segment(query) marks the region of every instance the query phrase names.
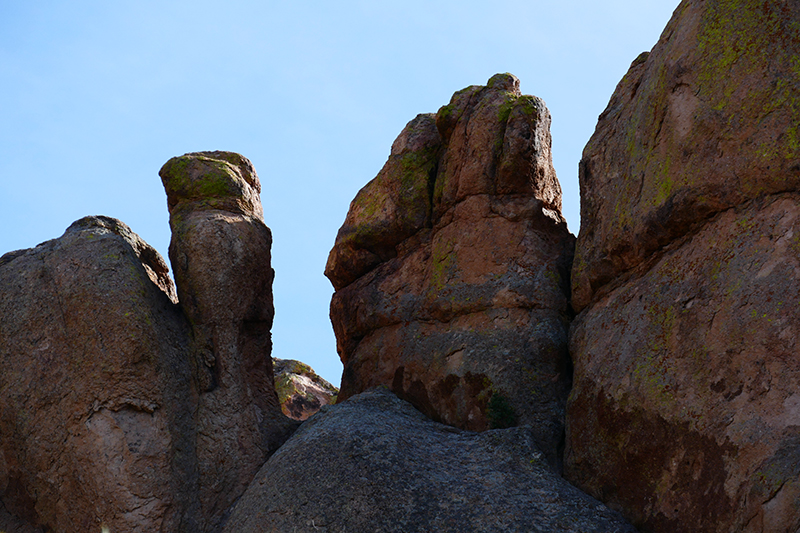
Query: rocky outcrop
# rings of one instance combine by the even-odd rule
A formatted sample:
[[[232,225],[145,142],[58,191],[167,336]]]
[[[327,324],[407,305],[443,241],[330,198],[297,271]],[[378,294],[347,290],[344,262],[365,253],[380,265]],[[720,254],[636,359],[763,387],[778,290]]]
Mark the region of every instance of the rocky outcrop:
[[[353,201],[327,262],[326,273],[336,289],[331,305],[331,316],[344,369],[339,400],[383,384],[437,421],[474,430],[525,424],[534,426],[538,441],[551,463],[556,464],[563,431],[564,405],[570,379],[566,340],[569,315],[568,274],[574,240],[560,214],[561,193],[551,162],[548,110],[539,98],[520,95],[518,79],[508,73],[494,76],[485,87],[473,86],[460,91],[435,115],[419,115],[406,126],[392,146],[390,158],[376,178],[364,187]]]
[[[161,172],[169,198],[173,235],[171,250],[180,305],[162,257],[120,221],[105,217],[88,217],[73,224],[62,237],[30,249],[8,253],[0,258],[0,353],[4,366],[0,379],[0,527],[9,531],[126,531],[198,532],[214,530],[269,454],[279,446],[297,424],[281,414],[274,388],[270,355],[272,309],[269,229],[262,223],[257,178],[249,162],[236,154],[218,152],[188,155],[170,160]]]
[[[305,420],[320,410],[322,406],[335,403],[339,390],[321,377],[309,366],[296,360],[286,360],[273,358],[274,380],[279,403],[282,411],[287,416],[296,420]]]
[[[0,378],[0,500],[9,513],[19,520],[54,531],[99,531],[102,524],[114,531],[176,531],[197,529],[192,510],[200,505],[192,489],[197,485],[192,403],[196,398],[185,348],[189,335],[189,325],[170,299],[175,295],[162,257],[121,222],[105,217],[88,217],[73,223],[61,238],[44,243],[32,249],[9,253],[0,258],[0,358],[4,362]]]
[[[690,0],[682,2],[653,51],[638,57],[616,91],[584,153],[581,168],[582,222],[573,274],[573,304],[581,310],[572,327],[570,347],[576,371],[569,403],[565,476],[576,485],[620,511],[643,531],[796,531],[800,526],[800,410],[800,368],[797,343],[800,260],[797,238],[800,233],[800,149],[796,130],[800,120],[800,5],[795,2]]]
[[[624,273],[647,261],[654,252],[695,230],[716,213],[766,195],[797,190],[800,185],[800,100],[797,96],[800,73],[797,62],[800,7],[796,2],[683,0],[653,50],[638,57],[616,89],[585,150],[580,166],[581,202],[581,226],[573,273],[573,305],[578,312],[599,293],[607,291]]]
[[[270,458],[234,509],[223,531],[233,533],[283,531],[344,533],[401,532],[508,532],[537,531],[560,532],[635,532],[619,515],[567,484],[550,470],[536,446],[530,428],[516,428],[478,433],[459,430],[433,422],[383,388],[360,394],[341,404],[326,408],[306,422],[277,453]]]
[[[250,161],[238,154],[227,152],[198,152],[170,159],[159,172],[167,194],[172,234],[169,250],[181,306],[191,325],[193,335],[191,357],[200,385],[197,425],[199,477],[205,481],[200,487],[200,499],[207,506],[212,517],[219,517],[243,491],[267,456],[280,445],[294,426],[282,415],[274,386],[271,353],[271,329],[274,312],[272,297],[273,270],[270,266],[271,233],[263,221],[259,179]]]

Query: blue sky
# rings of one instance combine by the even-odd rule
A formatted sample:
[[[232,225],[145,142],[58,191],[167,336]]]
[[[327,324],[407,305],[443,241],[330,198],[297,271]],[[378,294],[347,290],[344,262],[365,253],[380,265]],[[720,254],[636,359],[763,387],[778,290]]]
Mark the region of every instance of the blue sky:
[[[327,312],[332,288],[321,272],[352,198],[380,170],[398,133],[417,113],[437,111],[459,88],[484,83],[496,72],[511,72],[520,78],[522,91],[543,98],[551,111],[554,162],[564,193],[564,213],[574,234],[579,230],[578,160],[602,110],[633,58],[654,45],[678,1],[621,0],[507,1],[268,1],[35,1],[0,1],[0,254],[60,236],[70,223],[84,216],[101,214],[121,219],[166,257],[170,235],[166,199],[157,172],[169,157],[199,150],[234,150],[252,159],[261,180],[265,221],[272,230],[276,312],[273,356],[306,361],[330,382],[339,383],[341,369]]]

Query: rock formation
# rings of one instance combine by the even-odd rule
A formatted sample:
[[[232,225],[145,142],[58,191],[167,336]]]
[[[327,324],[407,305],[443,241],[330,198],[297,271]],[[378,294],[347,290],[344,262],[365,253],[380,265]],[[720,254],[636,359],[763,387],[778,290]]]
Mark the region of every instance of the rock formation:
[[[315,373],[313,369],[307,365],[298,361],[273,358],[274,380],[279,403],[282,411],[287,416],[296,420],[305,420],[320,410],[322,406],[335,403],[338,393],[338,389]]]
[[[573,273],[573,305],[581,311],[572,326],[570,348],[576,369],[569,405],[565,475],[572,482],[624,514],[643,531],[796,531],[800,526],[800,366],[798,360],[800,249],[800,137],[800,6],[798,2],[687,0],[681,3],[655,48],[637,59],[619,85],[587,146],[580,166],[582,221]]]
[[[198,532],[216,530],[230,505],[238,498],[263,462],[297,425],[281,414],[274,388],[270,354],[271,298],[270,235],[261,218],[258,180],[250,162],[234,153],[216,152],[189,155],[170,160],[161,171],[169,201],[173,231],[171,250],[180,305],[162,257],[121,222],[107,217],[88,217],[73,224],[62,237],[29,249],[9,253],[0,258],[0,357],[5,365],[0,379],[0,528],[24,531],[129,531]]]
[[[306,422],[275,455],[271,457],[233,510],[223,532],[238,533],[277,531],[345,533],[400,532],[553,532],[635,532],[620,516],[569,485],[549,468],[543,455],[537,450],[530,428],[515,428],[475,433],[437,424],[385,389],[375,389],[323,410]]]
[[[102,524],[114,531],[178,531],[196,529],[191,510],[199,506],[195,492],[185,489],[197,483],[192,402],[196,397],[184,348],[189,335],[188,324],[170,299],[175,297],[164,260],[123,223],[106,217],[87,217],[72,224],[62,237],[30,249],[10,253],[0,257],[0,358],[3,362],[0,383],[0,498],[7,511],[22,521],[54,531],[99,531]]]
[[[169,251],[181,305],[193,328],[192,358],[200,380],[199,414],[197,421],[199,476],[205,481],[201,488],[201,498],[213,506],[213,516],[219,516],[240,495],[264,460],[283,441],[290,427],[283,419],[274,386],[271,356],[271,329],[274,312],[272,297],[273,270],[270,266],[271,233],[265,224],[259,196],[260,182],[250,161],[238,154],[227,152],[198,152],[170,159],[159,172],[167,194],[172,234]]]
[[[27,533],[86,531],[520,531],[634,531],[612,508],[645,532],[766,532],[800,530],[800,364],[797,357],[800,314],[800,5],[797,0],[683,0],[653,51],[637,58],[612,97],[580,162],[582,224],[570,280],[574,240],[560,215],[560,190],[550,159],[549,113],[541,100],[520,94],[517,79],[507,73],[458,92],[437,114],[418,115],[400,134],[382,171],[355,197],[329,257],[326,273],[336,289],[330,311],[344,372],[337,405],[320,409],[274,454],[299,424],[282,415],[270,354],[273,311],[270,230],[264,225],[256,173],[248,159],[230,152],[200,152],[173,158],[160,171],[168,198],[176,292],[163,259],[119,220],[91,216],[75,222],[60,238],[0,258],[0,531]],[[325,383],[295,361],[283,361],[277,388],[294,387],[285,409],[301,420],[324,401]],[[567,393],[564,480],[559,475]]]
[[[611,282],[650,258],[653,253],[699,227],[714,214],[762,196],[797,190],[800,182],[798,118],[800,114],[798,95],[798,6],[796,2],[694,0],[682,2],[651,53],[640,54],[618,86],[586,148],[580,166],[581,198],[581,227],[573,274],[573,305],[577,312],[589,303],[597,292],[615,286]]]
[[[486,86],[472,86],[458,92],[436,115],[419,115],[406,126],[392,146],[391,154],[381,173],[358,193],[352,204],[329,257],[325,272],[336,290],[331,303],[331,316],[344,369],[339,401],[377,385],[384,385],[437,421],[474,430],[525,424],[534,426],[537,439],[552,464],[556,464],[563,431],[564,406],[570,378],[566,341],[569,315],[568,276],[574,240],[560,214],[561,192],[551,161],[550,116],[542,100],[520,94],[518,80],[508,73],[492,77]]]

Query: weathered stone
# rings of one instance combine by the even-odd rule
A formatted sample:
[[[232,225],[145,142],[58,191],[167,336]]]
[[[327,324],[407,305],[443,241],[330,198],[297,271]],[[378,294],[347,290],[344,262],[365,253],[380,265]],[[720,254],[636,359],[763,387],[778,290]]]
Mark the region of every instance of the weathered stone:
[[[388,161],[377,177],[362,189],[354,200],[328,261],[326,272],[336,289],[331,306],[331,316],[344,369],[339,400],[383,384],[436,420],[471,430],[531,424],[548,459],[556,465],[563,432],[564,405],[570,378],[566,341],[568,318],[568,275],[574,240],[560,214],[560,190],[550,158],[549,114],[541,99],[520,95],[518,79],[508,74],[494,76],[485,87],[473,86],[459,92],[435,115],[420,115],[408,124],[394,144]]]
[[[762,195],[795,190],[800,186],[800,99],[797,92],[800,85],[800,4],[794,1],[778,2],[767,0],[683,0],[653,50],[637,58],[617,88],[584,151],[580,167],[581,197],[581,225],[572,278],[574,308],[580,312],[609,282],[620,280],[620,275],[644,261],[656,250],[693,230],[716,213]]]
[[[797,360],[797,334],[800,328],[800,194],[786,193],[757,200],[719,214],[700,231],[666,252],[653,266],[602,298],[575,320],[570,342],[575,364],[574,386],[569,407],[566,476],[571,482],[623,512],[644,531],[796,531],[800,524],[800,409],[800,365]]]
[[[383,388],[360,394],[339,405],[327,407],[305,423],[266,464],[233,510],[223,531],[233,533],[276,531],[347,533],[376,532],[466,532],[635,532],[618,514],[574,488],[552,472],[535,443],[530,428],[516,428],[475,433],[437,424]]]
[[[643,531],[773,532],[800,529],[800,368],[797,345],[800,262],[800,147],[796,138],[800,118],[800,5],[796,2],[684,0],[651,54],[638,58],[617,89],[585,151],[581,169],[582,222],[573,274],[573,303],[583,309],[571,326],[570,349],[574,364],[574,383],[568,406],[565,478],[620,511]]]
[[[193,516],[196,506],[196,462],[194,458],[193,403],[196,397],[185,347],[189,332],[185,319],[170,299],[175,297],[162,258],[123,223],[106,217],[87,217],[73,224],[61,238],[0,257],[0,360],[4,361],[0,379],[0,497],[11,517],[1,526],[12,530],[24,523],[51,531],[98,531],[103,523],[113,531],[197,531]]]
[[[0,358],[4,366],[0,381],[0,526],[10,531],[132,531],[197,532],[214,530],[264,461],[298,424],[281,415],[273,385],[269,335],[272,313],[269,231],[261,220],[257,177],[249,162],[234,153],[204,153],[170,160],[163,171],[174,232],[172,246],[180,305],[162,257],[121,222],[105,217],[88,217],[73,224],[62,237],[30,249],[8,253],[0,258]]]
[[[282,412],[289,417],[296,420],[305,420],[320,410],[322,406],[335,403],[339,390],[315,373],[311,367],[298,361],[273,358],[273,363],[275,387]]]
[[[181,305],[192,327],[193,341],[192,357],[201,385],[197,421],[199,475],[203,482],[200,487],[200,499],[213,523],[238,498],[263,462],[285,439],[294,426],[281,412],[274,386],[271,353],[271,328],[274,312],[272,297],[273,270],[270,265],[271,232],[265,225],[259,196],[260,183],[252,164],[240,155],[228,152],[198,152],[170,159],[159,172],[167,193],[172,235],[169,251]]]

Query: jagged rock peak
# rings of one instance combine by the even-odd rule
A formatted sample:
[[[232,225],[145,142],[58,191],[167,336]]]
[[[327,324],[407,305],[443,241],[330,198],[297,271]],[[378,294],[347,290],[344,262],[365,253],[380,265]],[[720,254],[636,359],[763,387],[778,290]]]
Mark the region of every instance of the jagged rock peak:
[[[519,80],[511,74],[497,74],[490,79],[487,86],[471,86],[454,94],[450,102],[434,114],[421,114],[407,124],[393,144],[389,159],[377,177],[359,192],[353,202],[327,262],[325,273],[336,289],[344,287],[379,264],[395,256],[398,244],[423,229],[435,225],[456,204],[473,195],[516,195],[535,198],[542,202],[540,210],[558,222],[564,222],[561,213],[561,191],[552,163],[549,112],[541,99],[519,93]]]

